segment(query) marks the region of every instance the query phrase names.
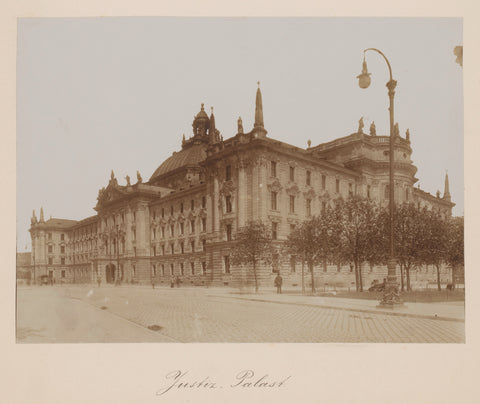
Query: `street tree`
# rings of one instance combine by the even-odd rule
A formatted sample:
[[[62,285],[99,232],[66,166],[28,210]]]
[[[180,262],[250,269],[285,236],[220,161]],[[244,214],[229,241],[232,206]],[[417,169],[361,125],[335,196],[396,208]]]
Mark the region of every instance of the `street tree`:
[[[440,265],[445,261],[447,255],[448,241],[447,222],[439,213],[432,210],[424,210],[425,219],[422,238],[418,242],[422,244],[422,261],[426,264],[434,265],[436,269],[437,279],[437,287],[440,292],[441,290]]]
[[[250,221],[244,226],[238,229],[235,236],[236,244],[231,259],[233,264],[238,265],[250,265],[253,272],[255,284],[255,291],[258,292],[258,280],[257,269],[259,264],[263,262],[266,265],[270,264],[275,251],[272,245],[272,236],[270,227],[261,221]]]
[[[447,227],[448,235],[445,259],[446,263],[451,266],[452,288],[455,289],[456,285],[456,279],[457,271],[464,266],[464,217],[453,217],[448,220]]]
[[[302,290],[304,293],[304,279],[303,264],[306,263],[311,276],[311,283],[312,293],[315,293],[315,285],[314,266],[326,261],[333,256],[334,247],[337,241],[335,232],[333,211],[328,207],[321,215],[314,216],[298,225],[288,236],[287,249],[287,253],[300,257],[302,261]]]
[[[338,235],[340,241],[336,250],[336,254],[341,261],[353,263],[355,271],[356,283],[356,287],[357,291],[363,291],[362,263],[367,262],[373,264],[379,262],[384,254],[384,238],[382,235],[380,217],[378,208],[372,200],[355,195],[351,195],[346,200],[340,199],[336,201],[336,206],[334,210],[335,222],[335,228],[333,232]]]

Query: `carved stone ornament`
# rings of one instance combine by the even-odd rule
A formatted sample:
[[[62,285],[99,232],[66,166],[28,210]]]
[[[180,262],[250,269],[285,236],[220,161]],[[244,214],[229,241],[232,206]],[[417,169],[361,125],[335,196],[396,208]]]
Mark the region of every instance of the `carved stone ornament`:
[[[283,187],[282,186],[279,180],[277,178],[267,185],[269,191],[273,192],[277,192],[277,193],[281,191]]]
[[[330,199],[330,195],[328,191],[326,190],[324,190],[320,193],[319,198],[321,200],[326,200]]]
[[[314,190],[311,187],[310,189],[306,191],[303,193],[305,198],[310,199],[311,199],[315,198],[316,194]]]
[[[191,210],[190,211],[188,215],[188,219],[190,220],[194,220],[196,217],[197,216],[195,212]]]
[[[223,183],[220,190],[220,193],[225,196],[232,195],[232,197],[236,188],[232,180],[230,180],[223,182]]]
[[[201,208],[199,212],[198,211],[198,216],[202,218],[204,218],[208,215],[207,214],[206,208]]]
[[[271,222],[280,223],[282,220],[281,216],[279,215],[268,215],[268,217]]]
[[[296,196],[297,195],[300,193],[300,190],[297,184],[291,184],[287,189],[286,187],[286,191],[288,195]]]
[[[300,222],[300,220],[295,218],[289,217],[288,216],[287,221],[290,224],[298,225]]]

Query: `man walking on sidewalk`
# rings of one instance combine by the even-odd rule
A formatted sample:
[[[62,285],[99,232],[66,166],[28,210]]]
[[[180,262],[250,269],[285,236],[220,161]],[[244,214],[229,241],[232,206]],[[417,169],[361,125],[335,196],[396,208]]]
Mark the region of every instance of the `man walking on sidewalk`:
[[[274,281],[274,285],[276,286],[277,290],[277,294],[281,294],[282,280],[283,282],[282,278],[279,273],[278,273]]]

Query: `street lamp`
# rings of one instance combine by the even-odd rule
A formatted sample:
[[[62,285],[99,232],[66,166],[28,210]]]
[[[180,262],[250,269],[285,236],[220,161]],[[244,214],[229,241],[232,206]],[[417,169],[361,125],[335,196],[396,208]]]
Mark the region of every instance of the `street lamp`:
[[[390,130],[389,149],[389,240],[389,258],[387,266],[388,270],[387,279],[382,300],[379,305],[381,307],[393,307],[402,304],[398,291],[398,287],[396,275],[396,263],[394,247],[394,156],[394,144],[395,140],[394,121],[394,101],[395,89],[397,82],[393,79],[391,66],[387,58],[380,50],[373,48],[368,48],[364,50],[364,55],[362,69],[362,73],[356,77],[359,79],[359,86],[363,89],[368,88],[371,82],[370,73],[368,73],[365,57],[366,51],[374,51],[380,54],[386,62],[389,70],[390,80],[386,83],[390,103],[389,106]]]

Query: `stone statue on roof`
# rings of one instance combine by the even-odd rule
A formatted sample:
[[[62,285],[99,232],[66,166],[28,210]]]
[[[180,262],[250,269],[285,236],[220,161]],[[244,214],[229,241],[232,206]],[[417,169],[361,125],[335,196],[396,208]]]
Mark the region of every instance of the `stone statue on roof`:
[[[398,121],[396,124],[395,122],[394,131],[394,135],[395,137],[399,137],[400,135],[399,126]]]
[[[139,170],[137,170],[137,183],[142,183],[143,181],[143,180],[140,174]]]
[[[372,136],[376,136],[376,126],[374,122],[373,120],[370,126],[370,135]]]
[[[130,180],[130,178],[128,174],[125,178],[127,182],[127,186],[130,186],[131,185]]]
[[[359,133],[363,133],[364,124],[363,117],[364,116],[362,116],[359,121],[358,132]]]
[[[410,142],[410,133],[408,128],[406,131],[406,138],[407,142]]]
[[[237,121],[238,133],[243,134],[244,132],[243,125],[241,117],[239,117]]]

